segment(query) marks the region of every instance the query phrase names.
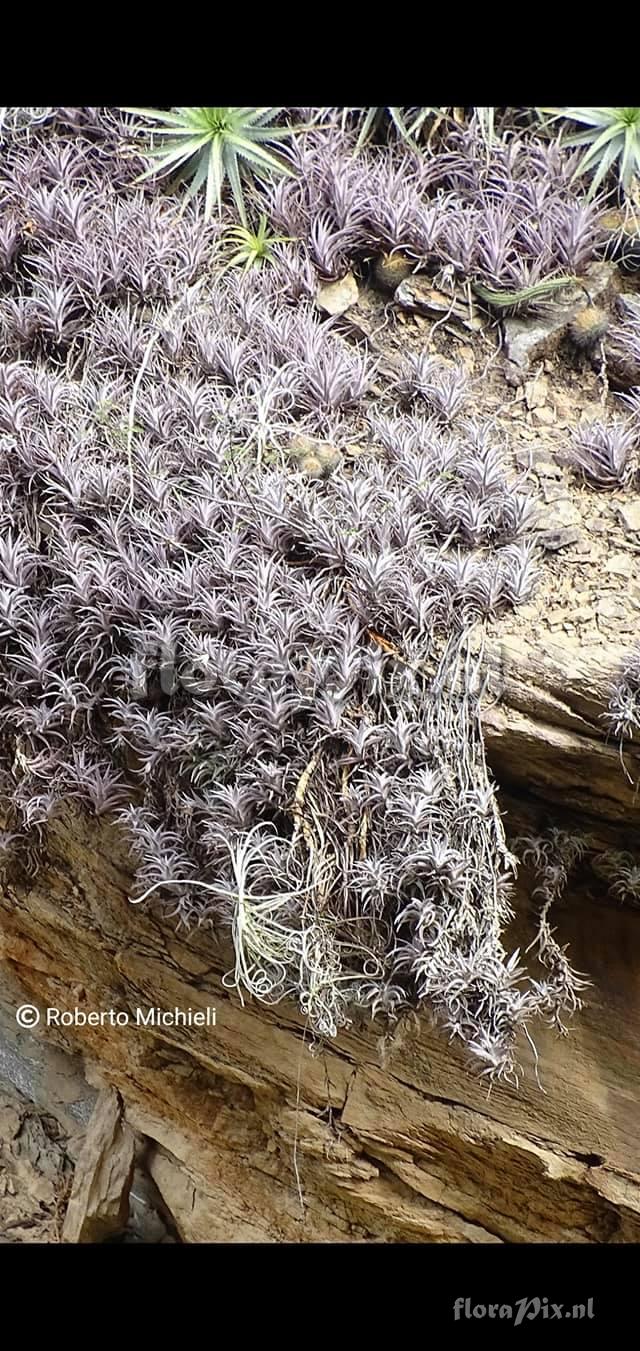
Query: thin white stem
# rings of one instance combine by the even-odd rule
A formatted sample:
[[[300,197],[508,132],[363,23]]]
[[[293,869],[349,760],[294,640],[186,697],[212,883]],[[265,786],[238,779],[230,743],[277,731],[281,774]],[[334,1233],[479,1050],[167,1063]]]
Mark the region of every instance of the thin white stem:
[[[143,356],[142,362],[134,383],[129,409],[127,431],[127,458],[130,484],[129,503],[129,509],[133,510],[135,488],[132,449],[133,441],[135,406],[142,379],[146,369],[154,346],[159,336],[157,331],[151,335]]]

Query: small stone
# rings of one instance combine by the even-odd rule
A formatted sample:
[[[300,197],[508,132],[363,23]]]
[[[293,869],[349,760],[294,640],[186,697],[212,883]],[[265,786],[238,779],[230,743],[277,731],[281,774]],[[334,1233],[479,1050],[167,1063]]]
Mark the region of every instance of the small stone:
[[[557,417],[553,408],[548,405],[534,408],[532,415],[535,422],[547,426],[555,425],[557,421]]]
[[[546,403],[548,392],[548,381],[545,375],[539,374],[533,379],[527,380],[524,385],[524,397],[527,409],[532,410],[540,407]]]
[[[563,475],[562,467],[556,463],[552,461],[534,456],[533,459],[533,469],[536,475],[540,478],[547,478],[557,480],[561,479]]]
[[[640,499],[635,501],[619,505],[617,509],[617,513],[619,520],[627,534],[632,537],[640,534]]]
[[[556,487],[543,482],[542,487],[543,496],[550,509],[544,514],[543,522],[544,528],[555,530],[559,527],[578,527],[582,525],[582,520],[579,510],[571,499],[567,497]]]
[[[605,564],[605,571],[616,576],[627,577],[631,577],[638,573],[638,562],[630,555],[626,553],[618,553],[611,556]]]
[[[610,621],[628,620],[627,608],[624,602],[612,595],[606,596],[599,600],[597,608],[598,617]]]
[[[567,527],[554,530],[544,530],[539,532],[536,536],[537,540],[546,551],[555,552],[575,544],[580,540],[580,533],[576,528]]]
[[[400,307],[397,318],[402,319],[402,310],[420,313],[434,320],[450,321],[452,325],[459,324],[473,332],[482,330],[486,323],[473,303],[470,304],[464,296],[439,289],[435,279],[419,274],[414,274],[400,283],[394,294],[395,303]]]
[[[465,344],[462,344],[458,347],[456,355],[461,362],[468,371],[473,372],[475,368],[475,354],[473,348]]]
[[[566,320],[559,321],[556,314],[553,318],[544,320],[540,319],[508,318],[504,321],[505,347],[508,360],[521,369],[526,369],[531,363],[556,346],[564,329]]]
[[[506,382],[510,387],[518,389],[522,386],[524,378],[523,370],[518,365],[510,361],[505,363],[504,368],[504,377]]]
[[[538,478],[558,480],[563,478],[563,469],[557,462],[549,458],[549,450],[526,449],[528,450],[517,450],[514,455],[514,459],[518,468],[527,472],[533,472]]]
[[[575,419],[575,398],[570,397],[562,390],[556,389],[554,392],[554,401],[558,415],[564,419],[571,420]]]
[[[571,499],[567,498],[562,498],[554,504],[553,510],[550,514],[554,526],[557,524],[566,527],[576,527],[582,524],[581,516],[579,511]]]
[[[129,1197],[135,1162],[135,1142],[133,1134],[122,1118],[122,1105],[118,1093],[107,1087],[99,1094],[76,1165],[72,1189],[63,1226],[62,1238],[65,1243],[83,1244],[100,1242],[125,1228],[129,1212]]]
[[[318,306],[331,316],[337,316],[342,314],[357,302],[359,297],[358,286],[353,275],[350,271],[340,280],[321,284],[316,294],[316,302]]]

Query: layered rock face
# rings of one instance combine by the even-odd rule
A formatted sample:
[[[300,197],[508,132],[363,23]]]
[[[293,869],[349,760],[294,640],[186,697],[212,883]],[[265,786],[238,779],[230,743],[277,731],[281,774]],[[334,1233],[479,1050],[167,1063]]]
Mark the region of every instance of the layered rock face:
[[[0,906],[0,941],[3,960],[3,1072],[57,1124],[80,1177],[61,1202],[62,1222],[46,1236],[84,1242],[123,1223],[117,1212],[131,1185],[133,1153],[164,1218],[160,1231],[188,1242],[223,1241],[627,1242],[640,1240],[640,1153],[637,1137],[640,1091],[640,929],[637,910],[616,904],[593,873],[577,879],[554,915],[557,936],[592,983],[566,1037],[544,1027],[534,1027],[535,1052],[524,1042],[520,1086],[490,1088],[427,1016],[406,1021],[383,1038],[380,1027],[353,1029],[330,1044],[314,1048],[294,1007],[242,1004],[222,983],[231,955],[206,931],[177,934],[170,923],[132,905],[126,855],[115,829],[68,815],[52,829],[46,861],[34,881],[4,885]],[[559,642],[544,651],[512,635],[490,652],[494,696],[489,687],[485,724],[488,754],[500,782],[509,830],[526,830],[542,812],[587,831],[594,850],[627,846],[637,827],[639,802],[601,723],[602,691],[613,652]],[[532,879],[523,876],[512,944],[530,941]],[[46,1027],[50,1008],[81,1014],[112,1010],[123,1019],[82,1020]],[[17,1000],[38,1007],[40,1027],[15,1031]],[[624,751],[628,769],[639,768],[631,746]]]

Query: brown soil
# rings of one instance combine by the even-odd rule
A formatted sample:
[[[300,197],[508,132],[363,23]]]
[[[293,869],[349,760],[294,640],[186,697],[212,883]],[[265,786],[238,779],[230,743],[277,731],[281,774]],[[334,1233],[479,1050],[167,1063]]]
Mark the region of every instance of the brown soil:
[[[381,360],[383,373],[378,384],[381,393],[393,366],[398,368],[405,354],[426,351],[463,364],[474,383],[473,415],[495,420],[514,468],[540,503],[539,531],[543,552],[539,585],[532,601],[496,621],[498,637],[526,631],[541,643],[562,634],[579,645],[586,630],[600,634],[603,645],[632,646],[640,631],[640,491],[631,489],[600,492],[581,480],[564,462],[569,433],[581,421],[623,414],[623,405],[601,372],[565,338],[555,353],[520,376],[503,356],[499,321],[479,335],[461,331],[459,336],[440,323],[399,311],[388,297],[365,286],[361,291],[356,317],[347,325],[353,335],[367,336],[372,353]],[[640,274],[624,275],[624,291],[640,290]]]

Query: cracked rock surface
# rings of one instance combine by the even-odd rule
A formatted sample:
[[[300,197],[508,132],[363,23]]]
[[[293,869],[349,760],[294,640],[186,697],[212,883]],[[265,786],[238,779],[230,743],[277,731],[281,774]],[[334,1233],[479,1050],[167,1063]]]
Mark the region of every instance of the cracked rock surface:
[[[39,1033],[43,1056],[64,1057],[66,1091],[50,1090],[49,1106],[78,1124],[73,1149],[76,1159],[86,1137],[86,1108],[95,1101],[95,1088],[109,1085],[122,1099],[124,1122],[143,1145],[144,1175],[153,1185],[166,1222],[183,1242],[222,1241],[628,1242],[640,1240],[640,1161],[637,1139],[640,1076],[637,912],[607,903],[589,888],[572,892],[557,920],[577,966],[593,980],[586,1007],[564,1038],[544,1028],[536,1038],[540,1092],[531,1050],[523,1047],[524,1075],[519,1091],[496,1084],[490,1094],[459,1053],[426,1019],[408,1021],[382,1044],[379,1030],[354,1028],[312,1055],[303,1023],[293,1008],[242,1007],[221,983],[231,958],[203,931],[179,937],[167,923],[130,905],[120,843],[110,828],[65,817],[54,827],[47,865],[36,882],[3,892],[0,913],[3,967],[14,1001],[19,995],[41,1007],[129,1010],[142,1007],[216,1009],[216,1027],[85,1027]],[[23,1217],[15,1213],[16,1163],[34,1147],[19,1144],[25,1132],[18,1108],[5,1106],[2,1131],[0,1231],[8,1241],[30,1241]],[[49,1241],[58,1241],[66,1196],[45,1175],[43,1196],[32,1197]],[[48,1150],[58,1158],[60,1125],[52,1115]],[[574,697],[574,738],[582,735],[583,702]],[[516,926],[527,935],[526,900]],[[616,831],[615,810],[601,832]]]

